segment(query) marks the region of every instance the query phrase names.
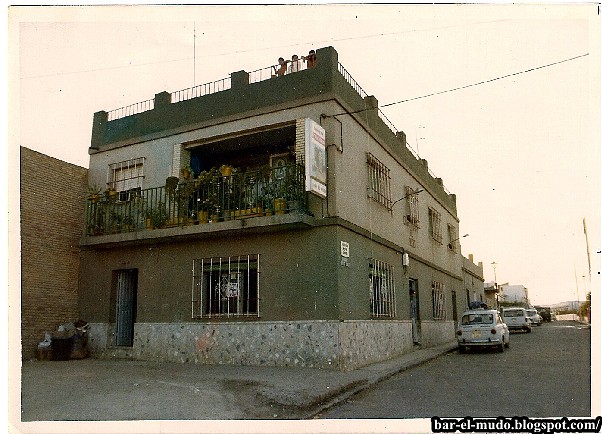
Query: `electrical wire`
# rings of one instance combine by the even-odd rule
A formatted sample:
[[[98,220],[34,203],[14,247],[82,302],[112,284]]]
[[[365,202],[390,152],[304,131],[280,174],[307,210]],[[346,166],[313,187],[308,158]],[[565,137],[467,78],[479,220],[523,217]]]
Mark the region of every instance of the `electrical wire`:
[[[439,95],[469,88],[493,82],[499,80],[527,73],[564,63],[588,56],[589,52],[584,54],[580,55],[543,65],[516,72],[504,75],[474,83],[449,89],[420,96],[380,105],[380,108],[382,108],[394,105],[408,102]],[[361,109],[355,111],[338,113],[330,116],[334,117],[338,116],[359,113],[370,109]]]

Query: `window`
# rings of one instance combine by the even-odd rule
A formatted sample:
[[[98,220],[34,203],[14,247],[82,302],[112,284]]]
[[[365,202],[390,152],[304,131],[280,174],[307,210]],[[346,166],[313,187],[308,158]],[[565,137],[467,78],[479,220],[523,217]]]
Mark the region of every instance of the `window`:
[[[395,317],[395,287],[393,275],[393,268],[390,264],[374,259],[370,259],[369,282],[371,315],[374,317]]]
[[[259,316],[259,255],[246,255],[197,259],[193,261],[192,318],[219,317]]]
[[[459,242],[458,232],[456,228],[452,225],[448,224],[447,231],[448,229],[448,247],[452,252],[457,253],[458,251],[458,240]]]
[[[433,316],[433,320],[446,320],[445,298],[444,289],[444,285],[439,282],[433,282],[432,287]]]
[[[433,239],[439,243],[442,243],[441,224],[441,216],[439,212],[432,208],[429,208],[429,234]]]
[[[144,177],[144,157],[140,157],[116,163],[110,164],[107,183],[109,187],[120,193],[119,198],[120,201],[125,201],[130,199],[130,192],[135,191],[140,191]]]
[[[418,202],[418,194],[419,190],[406,186],[406,195],[408,199],[407,202],[408,205],[407,210],[406,221],[418,229],[420,221],[420,216]]]
[[[392,204],[390,186],[390,170],[374,156],[368,152],[367,156],[367,160],[369,176],[368,197],[381,204],[390,211],[392,210]]]

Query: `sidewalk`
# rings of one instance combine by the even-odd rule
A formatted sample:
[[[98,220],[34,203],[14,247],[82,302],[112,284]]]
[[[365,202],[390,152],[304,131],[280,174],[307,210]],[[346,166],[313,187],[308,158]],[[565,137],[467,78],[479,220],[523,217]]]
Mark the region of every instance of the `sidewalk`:
[[[349,372],[301,368],[257,367],[213,365],[201,365],[94,359],[62,361],[36,361],[24,362],[22,370],[22,422],[35,421],[218,420],[247,419],[272,420],[310,419],[325,409],[374,384],[402,371],[437,357],[456,348],[456,342],[436,347],[421,349],[394,359]]]

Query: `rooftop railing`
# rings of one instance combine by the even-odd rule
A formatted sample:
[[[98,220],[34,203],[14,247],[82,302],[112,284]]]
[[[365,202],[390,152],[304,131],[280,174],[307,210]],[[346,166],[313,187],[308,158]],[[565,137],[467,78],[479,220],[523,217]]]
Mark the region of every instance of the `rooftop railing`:
[[[177,178],[168,178],[165,186],[141,190],[137,189],[120,192],[109,192],[102,196],[91,197],[87,199],[86,214],[86,229],[89,236],[112,234],[205,223],[214,223],[233,220],[287,213],[293,211],[303,212],[306,208],[306,197],[304,179],[304,167],[299,164],[274,168],[268,168],[224,175],[215,170],[205,172],[196,179],[182,182]]]
[[[228,77],[212,82],[199,85],[171,93],[171,103],[176,103],[182,101],[204,96],[210,94],[230,89],[231,87],[231,79]]]
[[[123,107],[109,111],[107,116],[107,120],[110,121],[121,118],[129,116],[143,112],[151,110],[154,108],[154,99],[144,101],[140,102]]]
[[[225,78],[216,81],[199,85],[189,88],[177,91],[171,93],[171,103],[175,103],[230,89],[231,87],[231,78]],[[280,75],[278,72],[280,65],[274,65],[249,72],[249,84],[260,82],[281,75],[285,75],[302,71],[307,69],[307,62],[302,58],[293,64],[291,60],[287,61],[286,68]],[[117,119],[154,109],[154,99],[150,99],[108,112],[108,121]],[[367,93],[344,67],[341,63],[338,63],[337,68],[339,72],[358,94],[362,98],[368,97]],[[379,108],[377,112],[380,118],[395,135],[400,131],[395,126]],[[413,154],[416,159],[420,160],[420,156],[410,145],[406,143],[406,148]],[[428,173],[434,178],[438,177],[428,168]],[[443,186],[444,191],[448,194],[451,193]]]

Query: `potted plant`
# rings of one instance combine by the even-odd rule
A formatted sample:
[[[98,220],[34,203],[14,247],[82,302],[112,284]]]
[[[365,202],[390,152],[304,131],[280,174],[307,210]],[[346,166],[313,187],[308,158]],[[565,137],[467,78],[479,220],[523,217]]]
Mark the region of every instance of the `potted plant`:
[[[233,167],[229,165],[223,164],[219,169],[220,172],[222,176],[231,176],[233,173]]]
[[[111,202],[115,202],[119,194],[114,187],[109,187],[105,190],[104,194],[108,201]]]
[[[159,201],[156,207],[152,208],[146,210],[146,225],[147,229],[161,228],[164,227],[168,219],[167,209],[162,201]]]
[[[183,179],[186,180],[190,180],[192,177],[192,172],[193,174],[191,167],[188,165],[184,165],[181,169],[180,171]]]
[[[100,197],[101,188],[98,185],[94,184],[94,185],[88,187],[89,195],[89,199],[90,199],[92,203],[97,203]]]

